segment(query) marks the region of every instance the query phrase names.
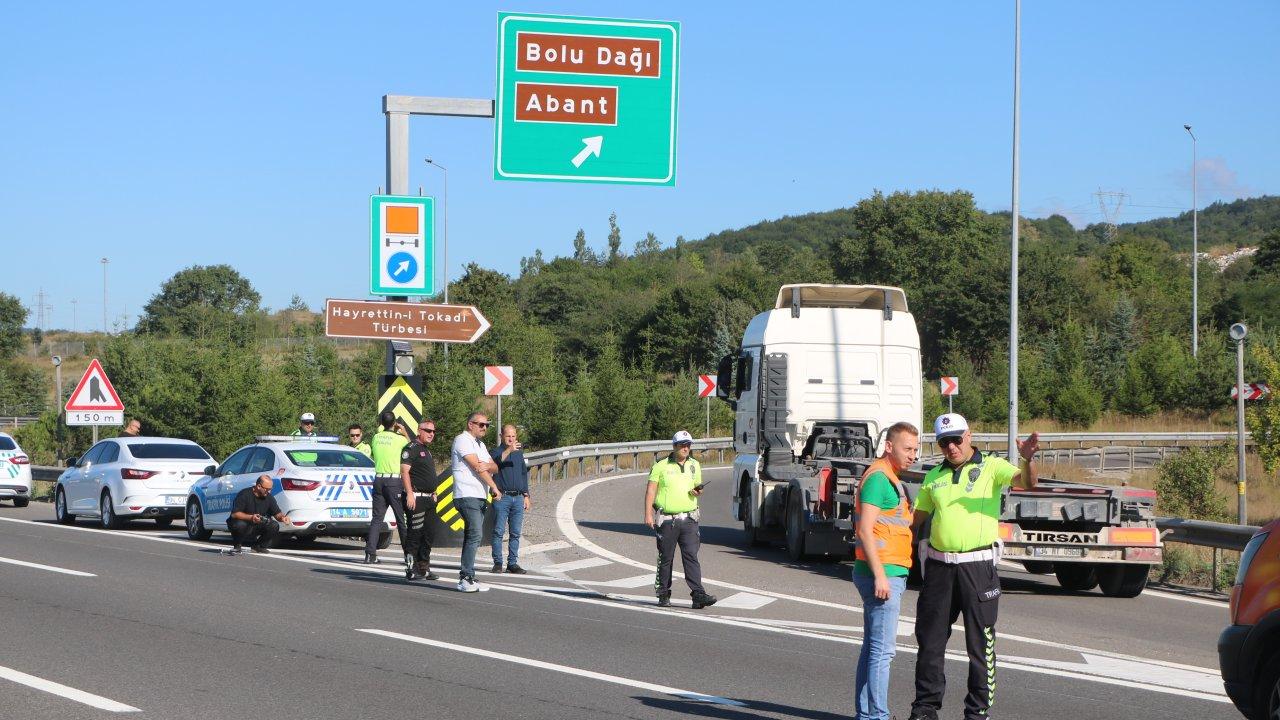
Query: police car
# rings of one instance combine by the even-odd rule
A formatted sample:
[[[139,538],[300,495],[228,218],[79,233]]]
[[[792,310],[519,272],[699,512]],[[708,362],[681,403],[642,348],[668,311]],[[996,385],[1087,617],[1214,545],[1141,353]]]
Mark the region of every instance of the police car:
[[[303,540],[318,537],[366,537],[370,524],[374,470],[372,460],[354,448],[337,444],[338,438],[330,436],[300,439],[286,436],[260,436],[255,443],[239,449],[218,466],[208,468],[206,474],[194,483],[187,498],[185,515],[187,534],[193,540],[207,540],[214,530],[226,530],[235,497],[240,491],[253,485],[264,473],[273,479],[272,495],[289,520],[281,525],[281,532]],[[390,529],[383,531],[379,539],[380,549],[390,544]],[[383,520],[386,528],[395,528],[394,516],[389,510]]]
[[[0,499],[12,500],[16,507],[26,507],[30,501],[32,481],[29,458],[12,436],[6,433],[0,433]]]

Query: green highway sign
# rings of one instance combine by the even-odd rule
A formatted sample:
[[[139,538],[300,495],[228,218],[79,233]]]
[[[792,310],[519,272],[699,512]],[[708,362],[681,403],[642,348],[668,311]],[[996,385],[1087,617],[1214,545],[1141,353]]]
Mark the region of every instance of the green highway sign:
[[[430,197],[376,195],[371,197],[371,256],[370,293],[376,295],[399,296],[429,296],[434,294],[434,199]]]
[[[499,12],[498,19],[497,97],[496,106],[494,179],[641,184],[675,186],[679,57],[679,22],[606,19]]]

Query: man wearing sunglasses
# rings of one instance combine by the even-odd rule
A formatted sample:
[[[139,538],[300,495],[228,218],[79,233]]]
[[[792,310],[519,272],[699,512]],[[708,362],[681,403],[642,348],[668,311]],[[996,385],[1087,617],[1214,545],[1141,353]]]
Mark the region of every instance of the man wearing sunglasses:
[[[350,446],[369,457],[371,457],[371,447],[368,442],[363,441],[364,435],[362,426],[358,424],[351,424],[348,429],[349,440]]]
[[[966,720],[986,719],[994,699],[996,665],[995,632],[1001,588],[995,565],[1000,555],[998,526],[1004,489],[1011,484],[1028,490],[1037,484],[1034,456],[1039,447],[1037,433],[1017,443],[1020,460],[1018,468],[1000,456],[975,450],[966,418],[950,412],[935,419],[935,439],[945,459],[926,474],[916,500],[913,524],[917,537],[925,519],[933,516],[928,540],[919,543],[924,585],[919,594],[916,616],[916,636],[919,648],[915,676],[916,695],[911,710],[911,720],[937,720],[945,687],[944,657],[953,622],[963,615],[969,663],[968,688],[963,710]]]
[[[681,429],[673,437],[673,450],[668,457],[654,464],[649,475],[645,498],[644,523],[656,533],[658,560],[654,587],[660,608],[670,606],[674,556],[678,545],[686,583],[690,590],[693,609],[701,609],[716,604],[717,598],[707,593],[701,581],[701,570],[698,558],[700,543],[698,499],[704,490],[700,465],[691,455],[692,435]]]
[[[405,529],[403,535],[406,580],[422,579],[435,580],[439,577],[429,569],[432,546],[429,517],[435,509],[436,499],[435,491],[438,481],[434,460],[428,446],[435,440],[436,428],[434,421],[425,419],[418,424],[416,439],[405,446],[401,453],[401,470],[404,493],[405,519]]]
[[[464,539],[460,563],[460,575],[457,589],[462,592],[479,592],[487,590],[476,582],[474,564],[482,533],[483,517],[486,497],[491,493],[496,501],[501,500],[502,494],[492,476],[498,469],[482,440],[488,432],[490,422],[484,413],[473,413],[468,417],[466,429],[454,439],[451,450],[454,504],[464,520]]]

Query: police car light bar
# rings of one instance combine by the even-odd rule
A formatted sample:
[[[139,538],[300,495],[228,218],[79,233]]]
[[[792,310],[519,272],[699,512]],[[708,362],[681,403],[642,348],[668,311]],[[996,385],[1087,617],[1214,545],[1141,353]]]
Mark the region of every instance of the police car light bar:
[[[307,442],[336,443],[340,442],[340,438],[336,436],[310,436],[288,435],[260,435],[255,437],[255,442],[261,443],[280,442]]]

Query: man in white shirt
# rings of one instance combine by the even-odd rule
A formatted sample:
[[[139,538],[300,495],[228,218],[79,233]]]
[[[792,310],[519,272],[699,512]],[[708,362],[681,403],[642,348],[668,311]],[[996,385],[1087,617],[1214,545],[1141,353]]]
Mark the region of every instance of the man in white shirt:
[[[474,564],[482,533],[483,515],[486,498],[491,492],[495,500],[503,497],[491,474],[499,470],[481,439],[487,434],[490,422],[484,413],[473,413],[468,417],[466,429],[454,438],[451,453],[454,504],[464,520],[464,542],[461,557],[458,590],[464,592],[476,592],[487,590],[476,583]]]

